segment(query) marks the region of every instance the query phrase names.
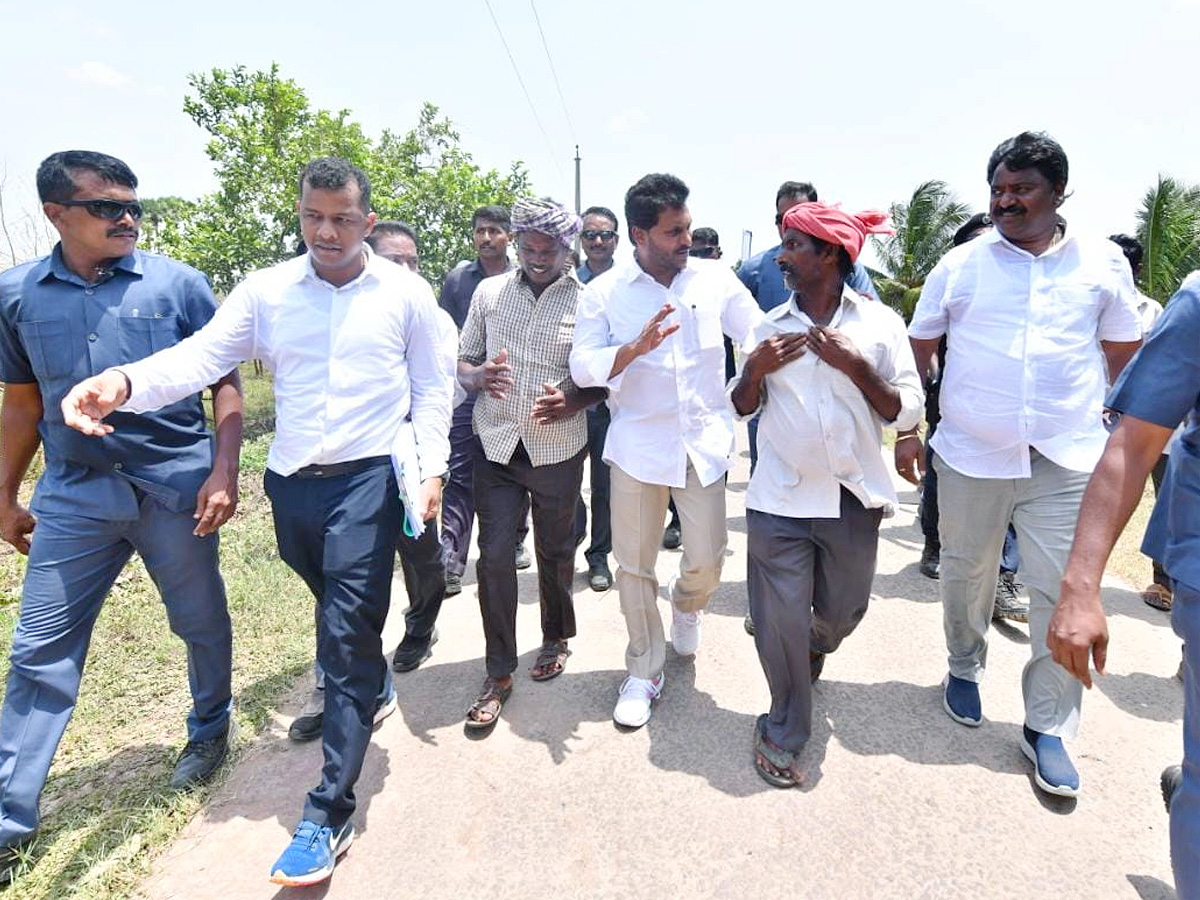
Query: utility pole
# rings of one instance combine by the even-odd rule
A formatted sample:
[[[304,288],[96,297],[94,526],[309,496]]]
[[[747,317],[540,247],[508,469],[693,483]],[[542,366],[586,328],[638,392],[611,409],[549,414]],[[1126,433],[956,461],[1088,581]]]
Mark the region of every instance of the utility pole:
[[[581,159],[579,151],[579,144],[576,145],[575,166],[575,210],[578,216],[581,212]],[[574,248],[577,254],[580,252],[580,238],[576,235]]]

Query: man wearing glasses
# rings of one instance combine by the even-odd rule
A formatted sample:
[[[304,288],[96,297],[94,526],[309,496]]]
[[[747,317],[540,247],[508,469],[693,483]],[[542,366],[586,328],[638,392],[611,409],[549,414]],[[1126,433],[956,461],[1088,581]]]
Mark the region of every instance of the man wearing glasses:
[[[181,263],[135,250],[142,210],[136,195],[137,178],[123,161],[92,151],[68,151],[52,154],[38,168],[37,185],[44,212],[61,236],[50,255],[0,274],[0,379],[4,384],[0,424],[0,537],[29,557],[0,726],[0,861],[7,868],[38,826],[38,802],[54,755],[74,707],[92,629],[108,590],[136,550],[161,593],[170,627],[186,644],[193,706],[188,718],[188,742],[171,778],[172,788],[188,788],[210,780],[224,759],[229,745],[231,698],[231,631],[224,586],[218,571],[218,529],[235,512],[243,404],[236,370],[216,374],[212,388],[216,446],[207,430],[200,394],[195,392],[151,414],[114,413],[115,432],[97,441],[67,428],[58,405],[72,384],[105,368],[138,360],[199,330],[218,309],[205,276]],[[20,505],[17,492],[41,442],[46,462],[29,510]]]
[[[591,540],[584,553],[589,566],[588,579],[591,590],[602,592],[611,588],[614,579],[608,564],[608,556],[612,549],[611,521],[609,507],[610,471],[602,456],[610,420],[610,412],[606,403],[602,402],[587,410],[588,440],[592,525]],[[586,261],[576,270],[579,281],[584,285],[613,267],[614,254],[619,241],[617,215],[607,207],[593,206],[584,211],[581,242]],[[575,524],[577,544],[582,543],[587,529],[587,506],[581,498],[578,505]]]

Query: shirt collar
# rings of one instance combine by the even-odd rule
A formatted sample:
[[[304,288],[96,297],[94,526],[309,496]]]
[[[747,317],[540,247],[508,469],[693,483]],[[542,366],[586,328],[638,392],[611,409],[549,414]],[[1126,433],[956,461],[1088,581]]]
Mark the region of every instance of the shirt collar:
[[[364,241],[362,245],[362,251],[367,255],[363,270],[352,280],[341,286],[338,290],[342,290],[362,283],[369,278],[379,281],[378,270],[381,258],[374,253],[368,244]],[[329,284],[316,272],[311,259],[311,251],[296,259],[301,262],[294,274],[294,282],[299,282],[311,279],[325,285]]]
[[[983,243],[1000,244],[1017,253],[1032,258],[1042,258],[1063,252],[1063,249],[1076,241],[1076,235],[1067,233],[1067,222],[1058,216],[1058,226],[1063,232],[1062,239],[1048,248],[1038,257],[1008,241],[1000,232],[998,228],[993,227],[988,233],[975,239],[975,242]]]
[[[835,327],[844,319],[847,312],[851,309],[857,310],[860,304],[864,302],[873,302],[859,294],[848,285],[843,284],[841,298],[828,327]],[[765,315],[768,320],[777,322],[788,317],[795,317],[811,323],[811,318],[797,306],[795,293],[791,292],[787,301],[767,311]]]
[[[62,246],[60,241],[48,256],[37,262],[34,271],[36,281],[43,282],[51,277],[66,283],[87,284],[83,279],[67,267],[62,256]],[[108,271],[120,270],[140,277],[143,273],[141,255],[139,251],[135,251],[114,261]]]
[[[632,284],[642,277],[656,284],[660,284],[653,276],[640,266],[635,254],[628,262],[623,277],[627,283]],[[690,256],[688,263],[675,277],[672,281],[672,286],[681,279],[688,279],[696,271],[691,260]]]

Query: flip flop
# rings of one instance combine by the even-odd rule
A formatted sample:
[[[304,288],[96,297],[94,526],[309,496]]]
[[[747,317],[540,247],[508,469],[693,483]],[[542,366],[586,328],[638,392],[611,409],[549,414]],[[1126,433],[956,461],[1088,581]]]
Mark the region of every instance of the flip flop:
[[[789,769],[796,755],[772,745],[763,733],[768,718],[767,714],[762,714],[756,719],[755,738],[755,770],[763,780],[777,788],[786,788],[795,787],[797,783],[795,779],[790,773]],[[759,761],[759,755],[775,769],[789,772],[786,775],[764,768]]]
[[[489,677],[485,682],[483,691],[470,707],[464,724],[465,728],[472,730],[483,730],[492,728],[499,720],[505,703],[511,694],[512,690],[511,682],[506,688],[499,688],[497,682]],[[482,721],[472,716],[491,711],[492,717],[486,721]]]
[[[564,671],[566,658],[570,655],[566,640],[545,641],[538,655],[534,666],[531,670],[531,678],[535,681],[548,681],[558,676]]]

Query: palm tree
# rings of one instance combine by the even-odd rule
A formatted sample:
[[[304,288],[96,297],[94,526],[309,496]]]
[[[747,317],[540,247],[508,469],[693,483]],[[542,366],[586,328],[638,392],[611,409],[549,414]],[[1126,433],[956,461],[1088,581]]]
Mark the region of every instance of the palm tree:
[[[1200,268],[1200,186],[1188,185],[1171,177],[1160,174],[1156,185],[1148,190],[1138,214],[1138,238],[1144,246],[1143,264],[1139,278],[1139,286],[1146,295],[1165,303],[1178,288],[1182,281],[1190,272]]]
[[[928,274],[951,246],[955,232],[971,214],[969,208],[958,200],[944,181],[930,179],[917,187],[908,203],[893,203],[889,211],[896,234],[885,239],[871,238],[882,265],[883,273],[873,273],[880,296],[908,320],[919,296],[920,288]]]

